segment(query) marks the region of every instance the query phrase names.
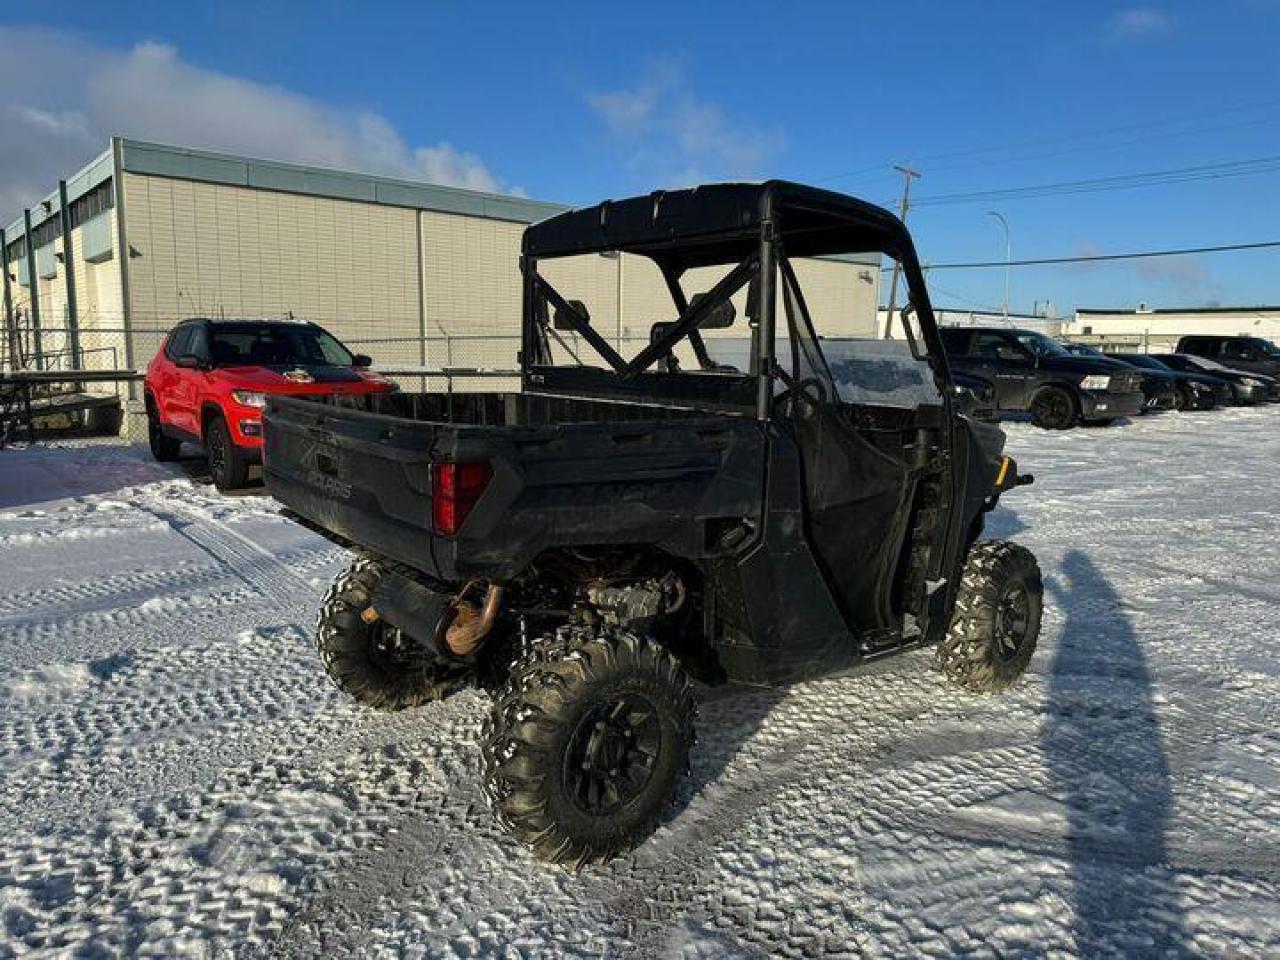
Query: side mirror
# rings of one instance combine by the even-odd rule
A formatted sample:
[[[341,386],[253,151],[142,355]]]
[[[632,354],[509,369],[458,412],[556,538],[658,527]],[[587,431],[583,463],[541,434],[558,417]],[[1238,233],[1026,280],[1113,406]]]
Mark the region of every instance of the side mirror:
[[[700,325],[699,329],[725,329],[733,326],[736,318],[736,309],[731,301],[725,300],[713,307]],[[691,307],[697,306],[707,296],[706,292],[694,295],[690,303]]]
[[[185,354],[176,358],[174,362],[176,366],[186,369],[200,369],[203,365],[200,359],[195,354]]]
[[[558,330],[576,330],[575,324],[571,322],[568,313],[562,308],[557,306],[553,319],[553,327]],[[582,324],[590,324],[590,314],[585,304],[579,300],[570,300],[566,302]]]
[[[360,354],[355,354],[352,358],[352,366],[360,368],[367,368],[373,366],[373,360],[368,355]]]

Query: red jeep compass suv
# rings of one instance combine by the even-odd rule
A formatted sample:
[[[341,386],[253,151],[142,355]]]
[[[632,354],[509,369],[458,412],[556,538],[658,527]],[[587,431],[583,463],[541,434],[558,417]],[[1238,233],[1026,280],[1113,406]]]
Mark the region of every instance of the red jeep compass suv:
[[[353,354],[327,331],[310,322],[274,320],[215,320],[199,318],[182,321],[168,335],[146,370],[145,399],[150,449],[158,461],[176,460],[182,440],[204,444],[212,478],[219,490],[226,491],[244,485],[250,465],[261,462],[261,415],[267,394],[309,395],[387,392],[397,388],[391,381],[368,369],[372,362],[367,356]]]

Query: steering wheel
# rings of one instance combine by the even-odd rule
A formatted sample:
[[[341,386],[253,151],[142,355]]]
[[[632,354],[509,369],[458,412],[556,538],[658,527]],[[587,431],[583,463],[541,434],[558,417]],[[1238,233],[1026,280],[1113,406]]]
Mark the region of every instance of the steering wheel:
[[[780,408],[783,403],[789,404],[801,400],[812,415],[821,406],[826,404],[828,399],[825,385],[819,378],[809,377],[798,380],[784,379],[785,389],[775,397],[775,402]]]

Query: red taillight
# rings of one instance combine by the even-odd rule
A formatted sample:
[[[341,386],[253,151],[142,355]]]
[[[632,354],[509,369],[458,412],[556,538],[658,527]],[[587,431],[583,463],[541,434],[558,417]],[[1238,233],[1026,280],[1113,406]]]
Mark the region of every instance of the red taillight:
[[[433,464],[431,468],[432,521],[434,531],[439,534],[452,535],[457,533],[492,478],[493,473],[490,464],[485,461],[445,462]]]

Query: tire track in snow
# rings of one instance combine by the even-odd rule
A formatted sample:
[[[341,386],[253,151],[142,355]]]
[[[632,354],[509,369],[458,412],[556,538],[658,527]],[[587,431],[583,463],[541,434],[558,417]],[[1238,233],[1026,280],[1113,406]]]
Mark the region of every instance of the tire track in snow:
[[[282,603],[294,603],[299,596],[309,596],[315,592],[311,585],[273,554],[227,524],[180,507],[164,510],[138,505],[169,524],[175,532],[184,537],[214,559],[219,565],[233,573],[266,598]]]
[[[55,617],[62,618],[109,611],[116,607],[206,587],[225,581],[243,579],[223,564],[205,565],[184,561],[170,567],[130,571],[89,581],[79,581],[0,597],[0,628],[20,625],[36,619]],[[340,548],[326,543],[320,546],[292,548],[272,557],[293,572],[295,577],[341,563],[347,553]],[[307,582],[307,589],[315,593],[315,587]]]

